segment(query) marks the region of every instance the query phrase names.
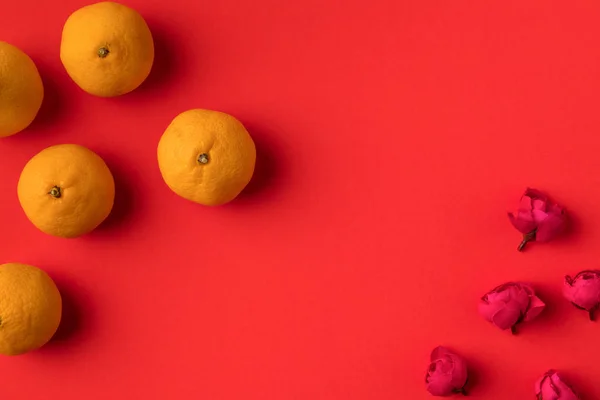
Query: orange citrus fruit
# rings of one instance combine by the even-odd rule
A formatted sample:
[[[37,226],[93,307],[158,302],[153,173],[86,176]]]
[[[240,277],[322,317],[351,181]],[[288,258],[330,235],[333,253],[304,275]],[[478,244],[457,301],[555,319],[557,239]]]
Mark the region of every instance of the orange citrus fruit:
[[[18,184],[18,198],[27,217],[38,229],[50,235],[69,238],[80,236],[93,230],[110,214],[114,201],[115,189],[113,177],[105,162],[96,154],[83,146],[71,144],[63,144],[47,148],[36,155],[27,163],[22,172]]]
[[[254,142],[242,123],[232,116],[222,112],[198,109],[182,112],[170,124],[160,139],[157,151],[158,163],[163,178],[168,186],[181,197],[205,205],[221,205],[234,199],[249,182],[253,174],[256,160],[256,151]]]
[[[44,95],[43,83],[35,65],[29,56],[16,47],[5,42],[0,42],[0,137],[6,137],[17,133],[28,127],[35,118],[41,106]]]
[[[79,9],[69,16],[63,28],[60,55],[61,60],[68,74],[79,87],[90,94],[103,97],[113,97],[133,91],[146,79],[150,72],[154,58],[154,45],[151,32],[143,17],[136,11],[124,5],[113,2],[100,2]]]
[[[52,279],[41,269],[28,265],[16,263],[0,264],[0,354],[7,355],[19,355],[36,349],[47,343],[55,333],[60,323],[62,312],[62,301],[60,293]]]

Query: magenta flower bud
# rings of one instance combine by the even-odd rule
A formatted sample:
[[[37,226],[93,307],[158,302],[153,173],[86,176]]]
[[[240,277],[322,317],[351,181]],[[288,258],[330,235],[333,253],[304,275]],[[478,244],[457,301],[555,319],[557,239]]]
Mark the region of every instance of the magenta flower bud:
[[[529,241],[547,242],[558,236],[565,230],[567,222],[566,214],[563,208],[557,204],[550,201],[547,195],[537,190],[528,188],[521,199],[519,209],[514,213],[509,213],[508,215],[511,222],[516,229],[523,234],[523,239],[518,248],[520,252]]]
[[[430,358],[430,363],[426,377],[426,384],[428,392],[435,396],[449,396],[455,394],[465,394],[464,387],[466,385],[468,377],[467,366],[463,358],[443,347],[439,346],[432,351]]]
[[[587,270],[578,273],[574,278],[567,276],[565,278],[563,288],[563,296],[578,308],[589,312],[590,320],[594,320],[594,311],[597,310],[600,304],[600,271],[596,270]]]
[[[515,327],[518,323],[530,321],[537,317],[544,310],[545,304],[535,294],[531,286],[527,284],[509,282],[497,287],[483,296],[479,304],[479,313],[487,320],[503,330],[511,329],[514,334]]]
[[[543,375],[535,384],[535,389],[537,400],[578,400],[579,398],[570,386],[565,383],[559,376],[556,371],[550,370]]]

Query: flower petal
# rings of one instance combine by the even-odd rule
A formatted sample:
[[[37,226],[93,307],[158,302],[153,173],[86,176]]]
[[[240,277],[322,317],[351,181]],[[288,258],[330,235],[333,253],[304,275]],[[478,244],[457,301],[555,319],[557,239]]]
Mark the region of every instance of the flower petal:
[[[578,396],[574,392],[571,387],[561,380],[558,374],[555,371],[550,377],[555,388],[559,395],[558,400],[578,400]]]
[[[548,216],[548,215],[545,211],[534,209],[532,212],[533,220],[538,224],[542,223]]]
[[[515,325],[519,320],[521,316],[521,312],[518,307],[516,307],[512,304],[508,304],[496,312],[492,317],[492,321],[494,325],[503,330],[509,329]]]
[[[546,202],[545,200],[537,199],[533,199],[532,202],[532,206],[533,210],[544,211],[545,213],[547,203]]]
[[[465,361],[462,357],[455,355],[457,354],[453,354],[449,357],[451,357],[453,362],[452,381],[452,385],[454,389],[460,389],[464,387],[467,383],[468,375],[467,365]]]
[[[547,218],[540,223],[537,229],[536,234],[536,241],[542,242],[546,242],[552,239],[561,234],[564,230],[566,226],[566,219],[564,214],[549,214]]]
[[[446,348],[442,346],[438,346],[431,352],[430,359],[433,362],[440,359],[444,358],[446,355],[450,354],[450,351]]]
[[[537,228],[537,224],[535,222],[532,217],[528,219],[523,219],[516,216],[510,213],[508,213],[509,220],[516,229],[523,234],[527,234],[533,232]]]
[[[530,188],[527,188],[524,196],[530,197],[533,201],[533,199],[541,200],[545,202],[549,201],[548,200],[548,196],[544,193],[538,190]]]
[[[545,400],[578,400],[578,396],[574,392],[572,388],[563,381],[561,379],[556,371],[549,370],[535,383],[535,392],[538,399]]]
[[[436,396],[448,396],[463,388],[467,380],[467,370],[466,363],[463,359],[446,348],[439,346],[434,349],[430,356],[432,360],[429,366],[426,377],[426,382],[427,390],[432,394]]]
[[[446,396],[452,393],[454,389],[452,385],[452,377],[451,373],[443,373],[443,360],[438,360],[431,363],[428,372],[426,379],[427,390],[434,396]]]
[[[489,322],[493,322],[493,316],[498,312],[504,307],[504,302],[490,302],[480,301],[478,309],[480,315]]]
[[[523,195],[520,200],[519,209],[520,210],[530,210],[533,208],[532,201],[531,197],[527,196],[528,195]]]
[[[600,304],[600,276],[594,275],[592,271],[588,272],[584,271],[580,273],[573,279],[567,276],[565,279],[563,286],[563,296],[568,300],[578,306],[588,311],[590,311]]]
[[[530,288],[525,285],[520,285],[515,287],[511,297],[513,302],[515,303],[515,307],[519,308],[523,315],[528,309],[530,305],[531,299],[533,292]]]
[[[521,220],[529,222],[535,221],[534,215],[532,210],[518,210],[516,218],[519,220]]]
[[[535,296],[531,297],[529,307],[525,315],[524,320],[525,321],[530,321],[534,319],[543,311],[545,307],[545,303],[540,299],[537,296],[533,295]]]

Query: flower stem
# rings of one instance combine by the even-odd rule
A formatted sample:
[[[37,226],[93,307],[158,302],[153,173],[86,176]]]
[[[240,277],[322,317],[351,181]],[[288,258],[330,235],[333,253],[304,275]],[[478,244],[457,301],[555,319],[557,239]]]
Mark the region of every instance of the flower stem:
[[[533,241],[535,240],[536,232],[536,230],[535,230],[531,232],[523,235],[523,239],[521,243],[519,245],[517,249],[520,252],[522,252],[527,244],[528,242]]]
[[[589,315],[590,321],[595,321],[595,312],[597,311],[598,307],[597,305],[589,310]]]

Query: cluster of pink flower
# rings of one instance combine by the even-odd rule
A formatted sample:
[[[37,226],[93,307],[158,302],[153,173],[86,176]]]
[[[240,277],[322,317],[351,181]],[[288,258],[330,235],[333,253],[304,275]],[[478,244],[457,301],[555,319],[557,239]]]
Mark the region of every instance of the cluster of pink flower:
[[[535,293],[532,287],[528,283],[509,282],[499,286],[484,295],[479,302],[479,312],[481,316],[502,330],[510,330],[515,334],[515,328],[519,323],[530,321],[538,316],[545,309],[545,304]],[[523,235],[523,239],[517,250],[522,251],[528,242],[547,242],[563,233],[567,224],[566,213],[562,207],[550,201],[546,195],[536,190],[527,189],[521,200],[518,211],[509,215],[510,221]],[[444,347],[437,347],[431,354],[430,364],[426,378],[427,389],[433,396],[448,396],[454,394],[464,394],[468,378],[467,366],[465,360]],[[590,319],[594,320],[594,312],[600,307],[600,270],[584,270],[573,277],[565,276],[563,290],[563,296],[576,307],[589,313]],[[577,400],[578,398],[573,389],[561,379],[556,371],[550,370],[535,383],[535,391],[538,400]]]
[[[454,394],[461,394],[466,395],[465,387],[468,380],[468,372],[466,363],[463,358],[443,347],[437,347],[431,354],[431,361],[426,379],[427,389],[433,396],[448,396]],[[538,400],[578,400],[579,398],[572,388],[560,378],[559,374],[553,370],[549,370],[541,377],[537,381],[534,386],[536,395]]]

